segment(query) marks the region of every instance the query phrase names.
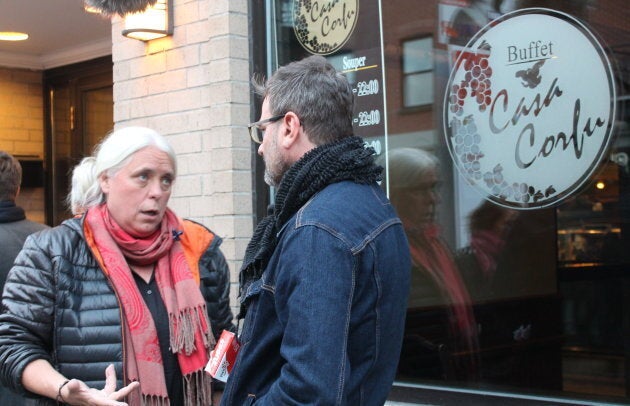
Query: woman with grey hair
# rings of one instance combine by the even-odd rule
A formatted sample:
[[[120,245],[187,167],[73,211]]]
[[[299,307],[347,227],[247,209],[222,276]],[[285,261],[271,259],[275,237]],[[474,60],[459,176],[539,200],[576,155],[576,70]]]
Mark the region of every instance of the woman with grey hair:
[[[212,381],[204,370],[215,341],[223,329],[234,330],[229,302],[229,273],[225,259],[219,248],[220,238],[202,225],[181,219],[167,207],[177,172],[175,155],[165,138],[149,128],[129,127],[112,132],[98,147],[93,161],[89,159],[77,174],[74,197],[85,212],[27,240],[9,275],[2,300],[3,313],[0,317],[0,377],[4,385],[31,398],[38,404],[105,405],[212,405]]]
[[[410,246],[412,262],[411,287],[408,302],[408,317],[399,367],[402,373],[430,378],[473,378],[475,373],[475,360],[472,355],[478,348],[477,330],[470,297],[455,263],[450,249],[442,238],[436,220],[436,207],[439,202],[438,188],[440,183],[439,162],[435,156],[423,149],[407,147],[388,150],[388,170],[390,190],[390,199],[403,223]],[[437,324],[427,329],[424,325],[414,325],[415,314],[424,314],[426,320],[428,312],[436,316]]]
[[[438,161],[436,157],[425,150],[409,147],[391,149],[388,153],[388,172],[390,188],[390,199],[398,211],[406,227],[416,229],[433,223],[435,219],[436,206],[439,202],[439,196],[436,189],[439,184],[438,171]]]

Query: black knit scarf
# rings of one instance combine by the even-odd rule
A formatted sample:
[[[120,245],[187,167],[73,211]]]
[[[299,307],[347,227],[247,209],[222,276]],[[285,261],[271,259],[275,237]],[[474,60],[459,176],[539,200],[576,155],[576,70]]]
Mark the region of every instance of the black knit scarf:
[[[374,163],[374,150],[370,148],[365,148],[363,140],[355,136],[351,136],[330,144],[322,145],[308,152],[285,173],[277,191],[275,198],[273,213],[260,221],[247,247],[243,264],[240,271],[240,294],[242,299],[250,284],[260,278],[277,244],[277,234],[284,224],[315,194],[331,184],[349,180],[357,183],[368,184],[380,180],[382,168]],[[243,318],[247,309],[242,304],[238,318]]]

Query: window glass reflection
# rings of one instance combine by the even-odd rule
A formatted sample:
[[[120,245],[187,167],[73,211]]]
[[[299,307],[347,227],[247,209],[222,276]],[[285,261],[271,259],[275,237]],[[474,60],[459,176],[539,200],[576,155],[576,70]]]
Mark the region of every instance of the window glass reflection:
[[[630,149],[628,92],[630,65],[628,55],[629,31],[626,4],[617,0],[575,1],[480,1],[438,0],[421,3],[410,0],[381,2],[385,83],[378,82],[378,91],[362,98],[385,96],[387,107],[381,118],[388,123],[385,134],[368,134],[366,142],[378,141],[378,162],[388,169],[383,184],[404,223],[413,257],[412,283],[408,306],[404,346],[399,362],[398,382],[406,384],[432,384],[462,388],[488,389],[509,393],[566,397],[583,396],[591,400],[627,403],[630,398],[630,318],[628,314],[630,293],[630,170],[628,165]],[[556,207],[531,210],[506,209],[487,200],[457,174],[444,139],[442,103],[455,49],[461,49],[480,28],[506,12],[529,7],[543,7],[559,10],[581,20],[599,35],[615,67],[619,98],[616,102],[619,113],[614,128],[614,146],[583,188]],[[297,40],[286,14],[277,13],[276,49],[270,51],[280,65],[307,55]],[[342,58],[360,56],[349,43],[326,58],[340,66]],[[361,1],[361,13],[377,12],[376,2]],[[275,10],[290,10],[292,0],[276,0]],[[356,134],[364,137],[368,127],[359,127]],[[365,35],[359,23],[355,36]],[[358,72],[347,72],[354,83]]]

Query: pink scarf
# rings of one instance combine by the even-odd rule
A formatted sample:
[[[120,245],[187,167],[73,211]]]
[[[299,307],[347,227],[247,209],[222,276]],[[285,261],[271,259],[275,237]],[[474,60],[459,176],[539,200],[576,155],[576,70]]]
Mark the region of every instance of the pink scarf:
[[[422,267],[439,287],[443,296],[448,298],[448,305],[452,311],[451,327],[456,337],[460,337],[459,342],[464,345],[466,349],[473,350],[478,348],[476,321],[472,309],[472,303],[467,290],[460,276],[455,263],[449,250],[439,236],[439,228],[435,225],[431,225],[419,230],[408,230],[408,235],[413,263]]]
[[[111,217],[105,204],[88,210],[85,220],[86,238],[92,241],[103,270],[112,284],[122,307],[125,350],[124,362],[127,382],[139,380],[141,387],[141,400],[136,392],[130,395],[129,404],[164,405],[169,404],[157,332],[152,316],[138,289],[128,263],[140,265],[155,264],[155,279],[169,316],[170,348],[177,356],[184,381],[184,396],[186,405],[211,405],[210,380],[203,371],[209,356],[208,348],[214,344],[205,302],[201,294],[199,287],[188,266],[182,246],[176,237],[176,232],[184,228],[173,212],[167,209],[160,228],[151,236],[139,239],[127,234]]]

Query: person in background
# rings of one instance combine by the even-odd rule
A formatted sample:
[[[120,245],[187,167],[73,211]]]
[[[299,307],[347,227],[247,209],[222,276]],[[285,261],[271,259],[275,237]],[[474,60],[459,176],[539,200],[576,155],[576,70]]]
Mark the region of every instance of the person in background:
[[[488,200],[483,200],[480,205],[473,210],[469,216],[470,244],[457,251],[455,258],[465,280],[472,297],[478,299],[484,299],[494,296],[502,290],[495,285],[498,265],[501,259],[512,226],[518,215],[518,211],[502,207]]]
[[[71,212],[74,216],[80,216],[85,212],[85,208],[88,203],[87,199],[97,191],[99,186],[97,182],[93,182],[96,179],[95,168],[96,161],[94,157],[89,156],[83,158],[78,165],[73,168],[71,182],[71,187],[66,200]],[[91,187],[95,191],[90,191]]]
[[[399,218],[378,184],[382,168],[374,164],[373,149],[364,147],[363,139],[352,135],[353,93],[347,79],[320,56],[312,56],[280,68],[266,83],[257,83],[257,91],[263,98],[261,120],[250,125],[250,133],[265,163],[265,181],[277,188],[272,213],[259,223],[247,248],[240,276],[241,317],[245,317],[240,337],[241,347],[225,389],[221,405],[307,405],[383,405],[390,390],[397,366],[403,330],[410,269],[408,244]]]
[[[27,236],[35,232],[48,228],[46,225],[28,220],[23,209],[15,204],[16,199],[19,193],[22,179],[22,169],[18,160],[10,154],[4,151],[0,151],[0,289],[3,287],[8,273],[13,264],[14,259],[22,248],[24,242]]]
[[[406,147],[388,150],[388,162],[390,198],[404,224],[410,246],[413,267],[408,305],[410,316],[423,313],[424,317],[408,317],[400,363],[400,371],[404,374],[439,379],[447,378],[470,379],[476,375],[476,352],[478,348],[478,335],[470,296],[454,260],[451,250],[441,236],[436,219],[436,212],[439,201],[438,187],[440,183],[439,164],[435,155],[418,148]],[[430,320],[435,320],[428,326],[415,324],[409,320]],[[382,154],[379,162],[384,162]]]
[[[234,330],[229,302],[229,271],[224,257],[219,248],[220,238],[200,224],[180,219],[167,206],[177,174],[175,154],[163,136],[148,128],[128,127],[113,132],[99,145],[95,155],[93,178],[84,177],[89,184],[76,189],[87,191],[83,199],[84,214],[65,221],[61,225],[29,237],[9,274],[5,287],[0,318],[0,380],[14,391],[32,397],[33,404],[108,405],[211,405],[212,380],[204,371],[211,349],[223,329]]]
[[[35,232],[48,228],[48,226],[27,219],[24,210],[16,205],[15,201],[19,193],[22,177],[22,169],[18,160],[10,154],[4,151],[0,151],[0,291],[2,290],[8,273],[17,255],[21,249],[27,236]],[[0,405],[19,404],[23,401],[22,397],[15,394],[4,387],[0,387]]]

